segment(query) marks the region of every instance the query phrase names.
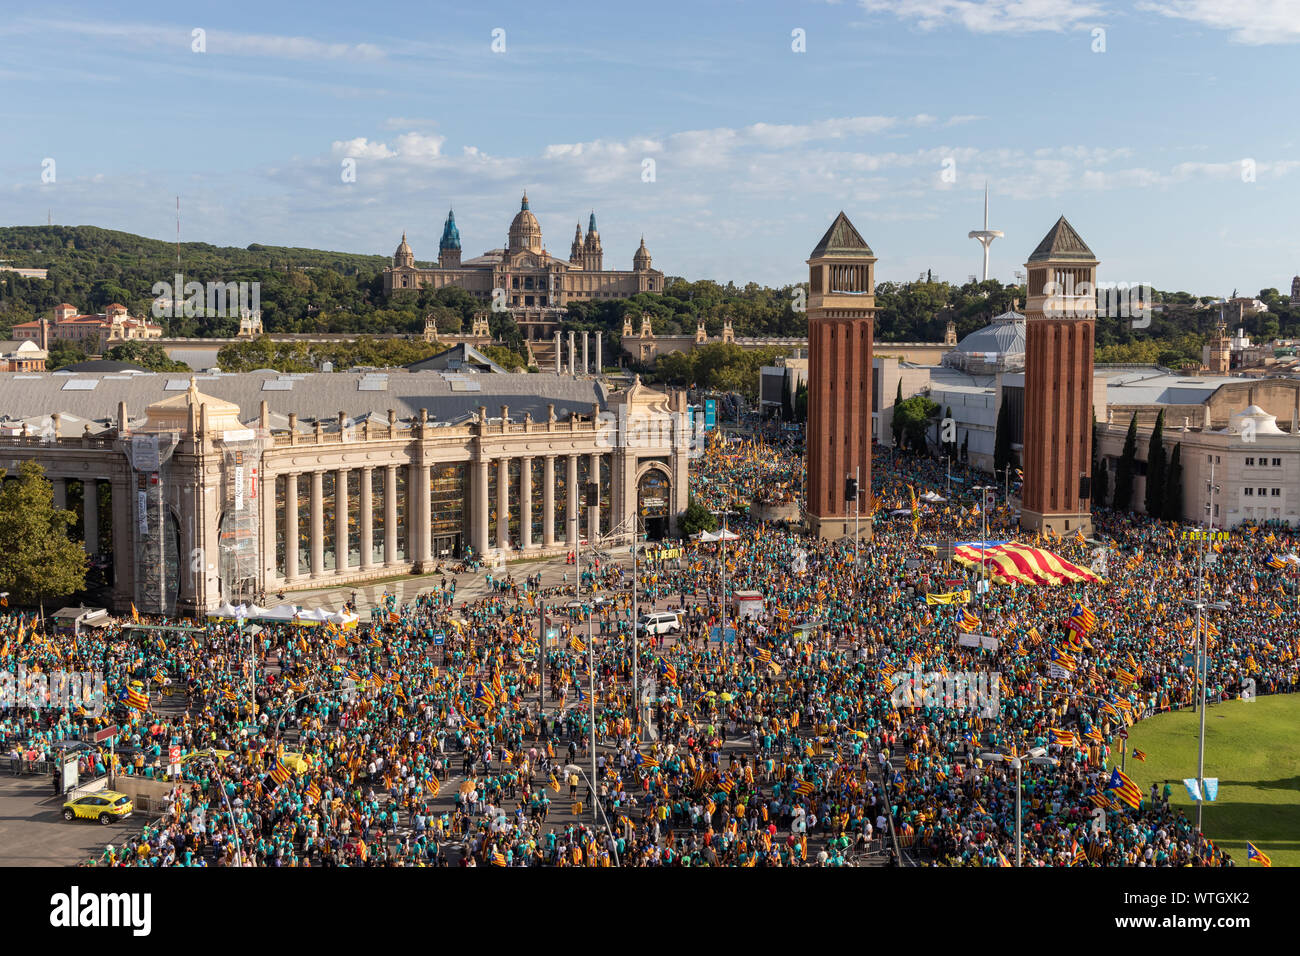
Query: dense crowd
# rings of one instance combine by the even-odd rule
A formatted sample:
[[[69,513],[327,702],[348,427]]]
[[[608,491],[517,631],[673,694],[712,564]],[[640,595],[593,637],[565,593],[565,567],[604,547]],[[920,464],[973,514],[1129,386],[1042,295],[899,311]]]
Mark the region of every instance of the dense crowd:
[[[641,565],[636,599],[641,611],[678,609],[683,631],[633,640],[631,574],[625,563],[584,561],[580,591],[487,572],[487,596],[457,601],[453,577],[405,605],[390,598],[353,628],[273,625],[250,639],[234,622],[208,620],[204,632],[131,632],[128,619],[74,638],[35,636],[31,613],[4,617],[5,668],[102,671],[114,697],[137,681],[151,704],[94,717],[73,710],[24,709],[0,711],[0,732],[26,760],[40,758],[114,720],[122,725],[118,773],[165,778],[170,746],[187,754],[163,815],[127,846],[108,848],[99,862],[114,865],[840,866],[905,859],[928,864],[999,866],[1014,858],[1016,775],[1005,758],[1041,748],[1047,759],[1024,762],[1023,849],[1025,865],[1219,865],[1232,863],[1154,789],[1133,809],[1106,789],[1124,728],[1150,714],[1190,705],[1195,691],[1193,621],[1181,603],[1203,544],[1185,539],[1179,526],[1099,511],[1093,544],[1076,537],[1038,542],[1080,566],[1097,565],[1104,584],[980,588],[980,571],[941,563],[932,547],[948,539],[1023,539],[1005,503],[980,512],[968,491],[979,475],[932,460],[878,454],[861,541],[814,541],[783,527],[737,520],[732,543],[688,546],[682,559]],[[1208,698],[1294,692],[1298,678],[1295,599],[1285,588],[1292,571],[1267,568],[1265,558],[1294,547],[1286,529],[1246,529],[1214,547],[1205,582],[1234,605],[1211,622],[1208,663]],[[755,434],[742,446],[711,442],[694,489],[716,507],[780,483],[797,498],[803,462],[782,436]],[[930,673],[994,675],[975,701],[929,696],[915,679]],[[956,621],[967,612],[999,640],[997,650],[961,646]],[[970,604],[929,605],[925,593],[973,590]],[[1093,612],[1097,625],[1082,634],[1065,626],[1077,605]],[[88,774],[103,773],[108,757],[95,749],[82,756]],[[736,591],[761,594],[740,613]],[[1110,824],[1099,832],[1091,821],[1100,805]],[[636,714],[634,680],[648,706]],[[595,769],[589,747],[594,699]]]

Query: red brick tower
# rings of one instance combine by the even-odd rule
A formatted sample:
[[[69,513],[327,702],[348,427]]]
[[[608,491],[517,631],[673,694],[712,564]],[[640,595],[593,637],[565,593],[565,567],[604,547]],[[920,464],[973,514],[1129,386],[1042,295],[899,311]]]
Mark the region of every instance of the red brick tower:
[[[872,357],[875,308],[874,293],[874,253],[841,211],[807,260],[810,270],[808,310],[809,344],[806,511],[811,532],[826,539],[854,534],[854,503],[844,501],[845,479],[857,477],[863,504],[871,486],[872,408]],[[870,517],[864,510],[861,535],[870,538]]]
[[[1063,216],[1032,253],[1026,265],[1027,285],[1022,508],[1021,528],[1066,534],[1078,531],[1091,532],[1091,491],[1093,376],[1096,301],[1095,292],[1097,258]]]

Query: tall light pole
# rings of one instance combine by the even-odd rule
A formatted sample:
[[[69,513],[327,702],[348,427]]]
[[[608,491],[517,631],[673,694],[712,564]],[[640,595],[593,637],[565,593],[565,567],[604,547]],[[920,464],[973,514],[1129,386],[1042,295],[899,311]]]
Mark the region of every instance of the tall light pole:
[[[1023,859],[1022,848],[1022,767],[1024,758],[1028,757],[1033,761],[1055,766],[1059,763],[1055,758],[1047,757],[1045,748],[1035,747],[1023,755],[1006,755],[996,752],[987,752],[981,755],[983,759],[992,762],[1008,762],[1016,771],[1016,810],[1015,847],[1016,867],[1021,867]]]
[[[981,572],[982,584],[980,590],[980,615],[983,619],[985,593],[988,589],[987,576],[987,540],[988,536],[987,521],[987,491],[995,490],[995,486],[985,485],[976,485],[972,490],[978,493],[981,516]]]

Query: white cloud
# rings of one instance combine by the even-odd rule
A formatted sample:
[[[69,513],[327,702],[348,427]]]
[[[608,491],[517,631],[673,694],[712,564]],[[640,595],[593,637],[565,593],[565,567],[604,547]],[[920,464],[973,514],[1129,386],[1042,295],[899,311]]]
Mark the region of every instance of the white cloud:
[[[192,53],[192,29],[205,29],[206,54],[275,59],[372,61],[384,59],[385,53],[379,46],[367,43],[329,43],[305,37],[242,33],[203,28],[201,24],[194,27],[90,21],[49,21],[32,19],[16,22],[7,32],[20,32],[31,29],[41,29],[111,40],[116,44],[125,47],[171,48],[181,53]]]
[[[1161,0],[1161,2],[1140,2],[1137,8],[1159,13],[1167,17],[1191,21],[1216,29],[1230,31],[1233,40],[1241,44],[1258,45],[1300,42],[1300,3],[1295,0]]]
[[[1107,11],[1103,5],[1082,0],[860,0],[861,5],[867,12],[892,14],[902,20],[913,22],[924,31],[950,25],[958,25],[976,33],[1001,33],[1060,32],[1092,25],[1104,17]]]

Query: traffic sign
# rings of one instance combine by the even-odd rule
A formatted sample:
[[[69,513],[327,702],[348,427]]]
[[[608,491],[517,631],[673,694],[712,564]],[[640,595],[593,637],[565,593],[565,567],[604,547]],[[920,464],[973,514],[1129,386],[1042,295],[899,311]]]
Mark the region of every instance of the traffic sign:
[[[92,738],[95,743],[99,743],[112,737],[116,736],[119,732],[119,727],[116,725],[111,725],[94,733]]]
[[[1119,729],[1119,735],[1120,739],[1127,740],[1129,736],[1128,730],[1127,726]]]
[[[182,753],[182,749],[179,745],[174,745],[169,748],[169,764],[180,764]]]
[[[442,633],[434,636],[434,645],[439,646],[443,645],[445,641],[445,637]]]

